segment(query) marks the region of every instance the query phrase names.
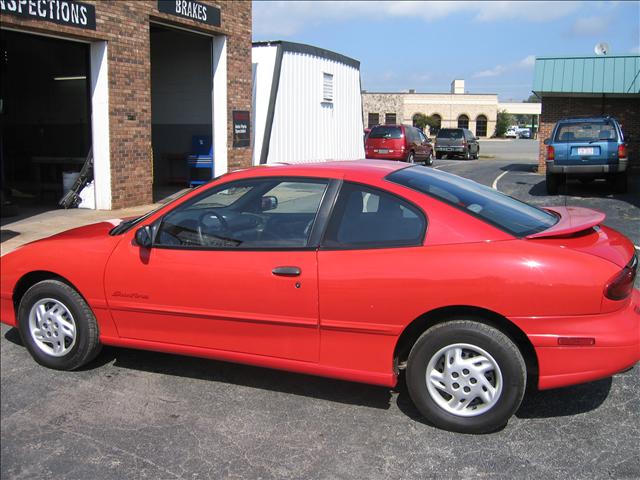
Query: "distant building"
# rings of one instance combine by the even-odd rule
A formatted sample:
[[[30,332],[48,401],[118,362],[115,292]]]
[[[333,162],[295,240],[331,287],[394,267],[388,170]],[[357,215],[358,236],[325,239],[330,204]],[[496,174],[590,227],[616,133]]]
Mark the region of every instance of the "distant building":
[[[418,93],[413,90],[408,92],[392,93],[363,92],[363,123],[369,128],[378,124],[414,124],[416,114],[420,113],[430,116],[439,122],[440,128],[469,128],[477,137],[484,138],[494,136],[498,110],[505,110],[509,113],[517,114],[538,115],[540,111],[540,104],[515,103],[501,104],[498,100],[497,94],[475,94],[465,93],[465,82],[461,79],[455,79],[451,84],[450,93]],[[434,136],[439,128],[435,127],[429,133]]]
[[[330,160],[351,160],[364,158],[362,111],[360,91],[360,74],[358,61],[331,51],[307,45],[282,41],[253,43],[252,55],[254,92],[253,97],[254,124],[253,165],[272,163],[300,163]]]
[[[543,141],[550,136],[555,123],[562,118],[576,116],[589,116],[612,115],[621,123],[629,146],[629,158],[631,166],[635,168],[640,167],[640,150],[639,146],[640,132],[640,55],[555,57],[537,57],[535,63],[533,92],[542,99],[542,111],[540,119],[540,128],[539,171],[545,171],[545,148]]]

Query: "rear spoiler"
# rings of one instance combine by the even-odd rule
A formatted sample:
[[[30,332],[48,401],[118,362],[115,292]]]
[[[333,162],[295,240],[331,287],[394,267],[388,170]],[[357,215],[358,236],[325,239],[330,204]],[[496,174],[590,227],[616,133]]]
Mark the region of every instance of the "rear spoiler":
[[[606,216],[603,212],[580,207],[548,207],[544,209],[558,215],[559,219],[557,223],[544,231],[532,234],[525,237],[528,239],[558,237],[566,236],[590,229],[600,224],[605,220]]]

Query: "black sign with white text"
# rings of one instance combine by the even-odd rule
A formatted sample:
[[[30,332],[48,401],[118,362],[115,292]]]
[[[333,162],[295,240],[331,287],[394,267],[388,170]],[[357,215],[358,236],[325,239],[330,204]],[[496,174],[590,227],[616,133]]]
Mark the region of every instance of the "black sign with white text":
[[[220,9],[213,6],[207,5],[194,0],[158,0],[158,9],[160,12],[174,15],[184,18],[186,18],[210,25],[219,27],[221,25],[220,14]]]
[[[95,6],[71,0],[0,0],[0,13],[16,15],[21,17],[47,21],[63,25],[93,30],[96,30],[96,19]]]
[[[246,147],[250,146],[250,111],[232,111],[233,125],[233,147]]]

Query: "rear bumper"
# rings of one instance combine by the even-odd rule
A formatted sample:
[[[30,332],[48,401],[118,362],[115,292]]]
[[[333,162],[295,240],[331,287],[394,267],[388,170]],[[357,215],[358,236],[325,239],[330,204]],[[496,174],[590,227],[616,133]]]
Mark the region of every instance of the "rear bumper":
[[[395,150],[391,152],[387,153],[380,153],[374,150],[366,151],[366,159],[380,159],[402,161],[406,159],[408,152],[407,150]]]
[[[546,164],[547,172],[556,174],[557,173],[580,174],[592,174],[615,173],[627,171],[628,160],[621,160],[616,164],[586,165],[560,165],[556,164],[552,161],[547,161]]]
[[[640,359],[640,291],[634,290],[632,297],[625,308],[608,314],[573,317],[515,318],[511,319],[526,332],[536,352],[539,370],[538,386],[541,390],[588,382],[611,376],[635,365]],[[558,346],[558,337],[594,338],[595,344],[588,346]]]
[[[434,150],[438,153],[464,153],[465,151],[465,147],[461,146],[436,146]]]

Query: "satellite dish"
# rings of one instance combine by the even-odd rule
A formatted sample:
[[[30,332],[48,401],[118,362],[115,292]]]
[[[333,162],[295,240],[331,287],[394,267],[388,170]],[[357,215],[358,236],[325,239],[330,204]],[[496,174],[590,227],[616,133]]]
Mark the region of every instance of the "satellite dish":
[[[607,55],[609,51],[609,47],[607,43],[602,42],[602,43],[595,44],[594,51],[596,55]]]

